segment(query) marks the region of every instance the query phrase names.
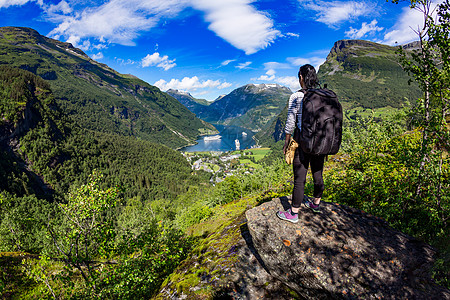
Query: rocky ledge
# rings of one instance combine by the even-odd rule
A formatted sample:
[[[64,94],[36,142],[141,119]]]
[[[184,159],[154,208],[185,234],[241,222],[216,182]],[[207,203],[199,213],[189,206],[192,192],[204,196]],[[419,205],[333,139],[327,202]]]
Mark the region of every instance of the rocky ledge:
[[[322,213],[316,215],[306,207],[301,208],[299,222],[295,224],[279,220],[276,216],[276,211],[291,207],[287,198],[278,198],[246,211],[247,224],[256,253],[263,267],[274,277],[306,299],[450,299],[450,291],[435,284],[431,278],[430,272],[434,261],[435,250],[429,245],[393,229],[383,220],[352,208],[334,203],[322,203]]]

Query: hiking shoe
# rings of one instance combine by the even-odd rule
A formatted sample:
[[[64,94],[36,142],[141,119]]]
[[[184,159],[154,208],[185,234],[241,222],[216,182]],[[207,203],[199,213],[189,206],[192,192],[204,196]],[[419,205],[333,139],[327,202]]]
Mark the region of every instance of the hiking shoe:
[[[305,200],[304,205],[309,208],[315,213],[320,213],[320,203],[317,205],[315,204],[311,201],[306,201]]]
[[[288,211],[278,211],[276,215],[281,219],[287,221],[294,223],[297,223],[298,221],[298,214],[292,214],[291,209],[286,210]]]

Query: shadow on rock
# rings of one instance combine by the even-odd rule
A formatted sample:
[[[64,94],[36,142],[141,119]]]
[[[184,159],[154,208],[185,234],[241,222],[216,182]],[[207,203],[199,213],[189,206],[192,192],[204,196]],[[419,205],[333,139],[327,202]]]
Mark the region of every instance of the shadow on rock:
[[[285,210],[290,207],[288,198],[282,197],[265,203],[246,212],[250,237],[245,237],[247,244],[267,272],[298,293],[302,298],[311,299],[450,299],[450,291],[435,284],[431,278],[431,270],[434,260],[435,250],[430,246],[414,238],[393,229],[383,220],[356,209],[334,203],[322,202],[322,212],[316,215],[309,209],[302,206],[298,223],[294,224],[280,220],[276,216],[277,210]]]

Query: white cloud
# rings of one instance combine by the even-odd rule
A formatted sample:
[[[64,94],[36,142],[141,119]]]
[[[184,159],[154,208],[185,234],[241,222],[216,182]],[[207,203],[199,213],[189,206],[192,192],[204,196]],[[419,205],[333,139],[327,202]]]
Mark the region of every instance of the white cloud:
[[[116,43],[124,45],[134,45],[134,41],[143,32],[148,31],[155,27],[163,20],[177,17],[186,7],[192,7],[203,12],[206,20],[209,24],[208,28],[218,36],[238,49],[242,50],[247,54],[252,54],[270,45],[281,33],[274,28],[273,21],[265,14],[260,12],[250,5],[253,0],[163,0],[110,0],[98,6],[85,7],[82,11],[74,11],[64,0],[55,5],[47,6],[47,17],[60,25],[49,33],[53,38],[68,37],[84,39],[95,38],[102,42]],[[0,0],[0,5],[11,5],[10,2],[25,3],[30,0]]]
[[[264,14],[258,11],[251,5],[252,0],[230,0],[226,1],[220,0],[191,0],[193,7],[205,12],[205,20],[210,23],[208,28],[214,32],[220,37],[238,49],[243,50],[247,55],[252,54],[270,45],[281,34],[278,30],[274,29],[272,20]]]
[[[383,42],[390,45],[400,44],[404,44],[418,40],[418,35],[414,32],[423,27],[424,21],[424,17],[422,13],[416,9],[411,9],[408,7],[404,7],[401,15],[398,19],[397,23],[385,34]],[[439,4],[443,2],[442,0],[432,4],[431,11]]]
[[[276,82],[284,86],[286,86],[290,88],[291,90],[296,91],[294,90],[299,90],[300,88],[299,80],[297,76],[282,76],[284,77],[279,77],[275,79],[275,83]]]
[[[98,53],[91,56],[92,59],[94,60],[98,60],[103,58],[103,56],[104,58],[103,53],[99,52]]]
[[[232,84],[227,82],[224,82],[220,84],[216,87],[219,89],[224,89],[228,88],[232,86]]]
[[[266,73],[267,75],[272,76],[276,74],[276,71],[273,69],[269,69]]]
[[[147,31],[156,26],[161,18],[175,16],[186,7],[186,1],[174,0],[167,0],[163,1],[155,0],[144,0],[146,1],[132,0],[125,1],[117,0],[112,0],[97,7],[86,7],[83,11],[73,13],[72,16],[60,16],[62,22],[58,27],[51,31],[49,35],[53,37],[59,36],[63,36],[75,38],[95,38],[102,42],[107,42],[116,43],[124,45],[134,45],[133,40],[137,38],[142,31]]]
[[[360,29],[356,29],[351,27],[350,28],[349,30],[345,32],[346,36],[352,39],[360,39],[369,33],[374,32],[382,31],[384,29],[383,27],[379,27],[377,26],[378,22],[374,19],[372,22],[368,24],[365,22],[363,22],[361,27]]]
[[[68,14],[72,12],[73,10],[67,2],[63,0],[64,1],[62,1],[55,5],[53,4],[49,5],[46,9],[46,12],[50,14],[55,14],[59,13]]]
[[[240,69],[244,69],[249,66],[252,62],[248,61],[248,62],[238,64],[236,67],[236,68]]]
[[[288,33],[283,34],[283,38],[284,37],[299,38],[300,36],[300,34],[291,32],[286,32]]]
[[[299,0],[300,6],[308,10],[311,10],[316,12],[315,20],[322,23],[326,24],[330,27],[335,28],[341,23],[345,21],[355,20],[359,17],[364,16],[368,16],[373,15],[376,5],[370,2],[366,1],[309,1]]]
[[[314,56],[314,57],[307,58],[297,57],[291,57],[286,59],[294,66],[301,66],[307,64],[309,64],[315,67],[316,70],[318,70],[321,64],[322,65],[326,60],[326,58]]]
[[[126,65],[132,65],[136,64],[136,61],[134,61],[130,59],[124,60],[125,59],[115,57],[115,59],[119,64],[123,66]]]
[[[257,78],[252,78],[249,80],[254,81],[262,81],[266,83],[268,83],[272,82],[281,84],[281,85],[289,87],[292,90],[297,90],[300,88],[299,81],[297,76],[282,76],[278,77],[274,74],[277,72],[273,69],[269,69],[265,74]]]
[[[289,32],[285,34],[286,36],[295,37],[297,38],[301,36],[300,35],[296,33],[293,33]]]
[[[287,58],[288,63],[271,62],[263,63],[266,70],[266,73],[257,78],[251,78],[252,82],[253,81],[275,82],[288,87],[292,90],[296,90],[300,89],[299,81],[297,76],[276,76],[276,69],[290,69],[306,64],[310,64],[314,66],[317,71],[320,65],[324,63],[326,59],[322,57],[314,56],[309,58],[293,57]],[[295,70],[294,75],[299,70]]]
[[[290,65],[286,63],[272,62],[266,62],[268,63],[264,63],[264,67],[266,70],[273,69],[290,69],[291,67]]]
[[[152,54],[147,54],[147,56],[142,59],[141,63],[142,67],[156,66],[162,68],[166,71],[176,66],[175,59],[170,60],[167,55],[162,56],[157,52],[156,52]]]
[[[264,74],[266,75],[262,75],[258,78],[253,78],[250,80],[256,80],[263,81],[267,82],[275,80],[276,76],[275,77],[276,71],[274,69],[270,69]]]
[[[162,90],[175,89],[187,91],[195,91],[199,89],[212,88],[223,89],[228,88],[232,86],[232,84],[227,82],[222,82],[219,80],[205,80],[201,81],[196,75],[192,77],[185,77],[181,80],[177,79],[172,79],[168,82],[163,79],[161,79],[153,84]]]
[[[226,60],[221,63],[221,66],[225,66],[231,63],[232,62],[237,61],[234,59],[232,60]]]
[[[0,0],[0,8],[6,8],[12,6],[21,6],[29,2],[36,2],[32,0]]]

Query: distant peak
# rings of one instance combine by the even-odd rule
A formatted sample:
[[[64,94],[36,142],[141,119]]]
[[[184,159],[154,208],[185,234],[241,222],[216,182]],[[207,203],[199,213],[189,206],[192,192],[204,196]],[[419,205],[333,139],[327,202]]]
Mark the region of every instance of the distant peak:
[[[287,88],[283,86],[278,84],[272,83],[263,83],[259,84],[248,84],[242,87],[242,88],[249,89],[255,89],[255,88],[259,90],[272,89],[285,89]]]
[[[192,97],[192,96],[189,92],[181,90],[175,89],[170,89],[165,92],[167,93],[172,93],[177,94],[184,95]]]
[[[340,40],[336,42],[335,43],[331,51],[333,53],[337,53],[341,51],[345,48],[351,47],[354,46],[366,46],[371,47],[375,45],[376,45],[376,43],[368,41],[362,40]]]
[[[173,96],[173,95],[177,95],[187,97],[191,99],[195,99],[189,92],[181,90],[175,89],[169,89],[165,92],[167,93]]]

